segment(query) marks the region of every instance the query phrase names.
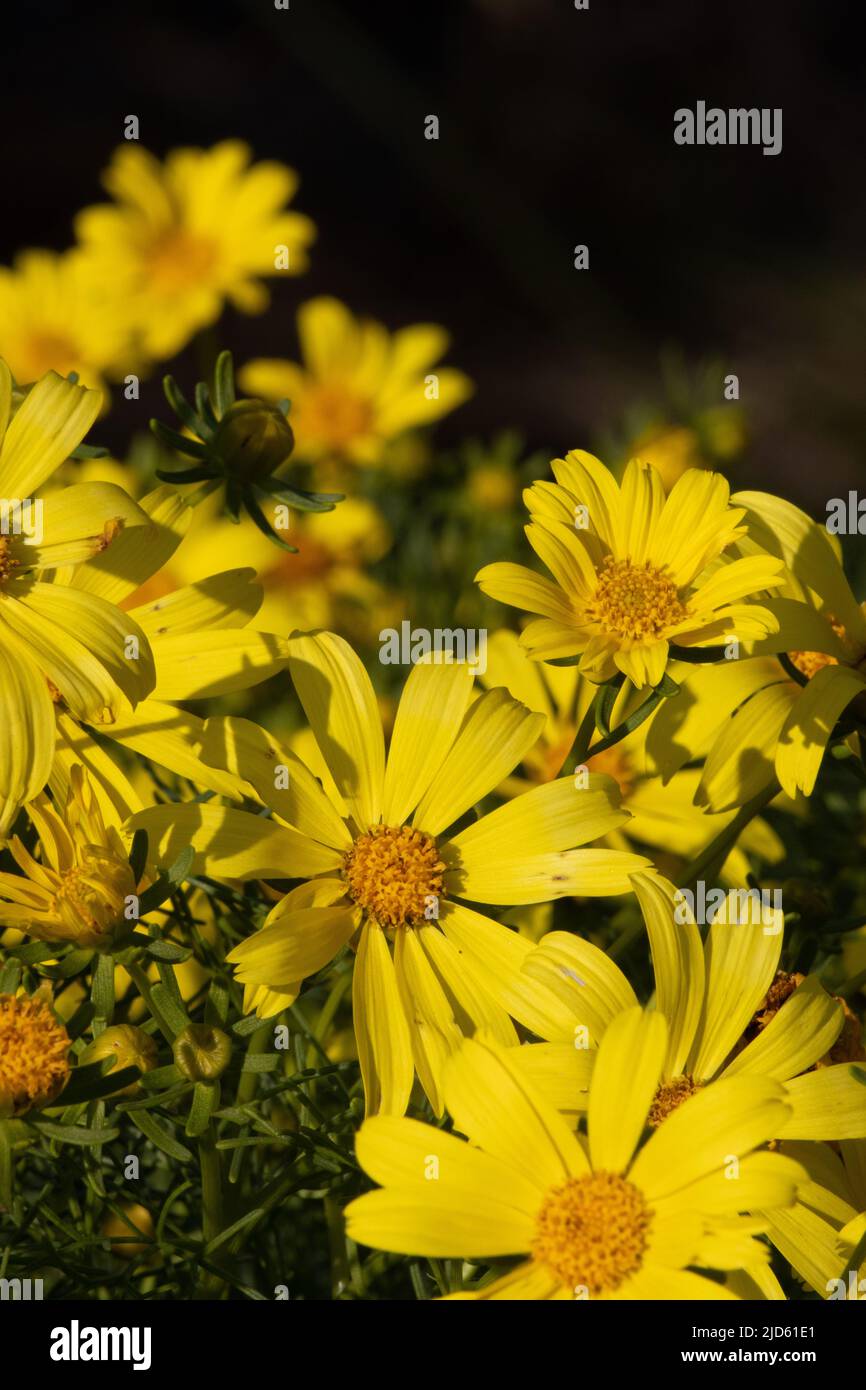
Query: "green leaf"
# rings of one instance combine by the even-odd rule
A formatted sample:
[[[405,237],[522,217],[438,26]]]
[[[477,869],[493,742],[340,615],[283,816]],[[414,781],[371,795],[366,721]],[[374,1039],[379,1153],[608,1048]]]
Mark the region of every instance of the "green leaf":
[[[174,943],[157,938],[149,941],[146,949],[153,958],[160,961],[171,963],[181,963],[187,960],[194,954],[192,949],[179,946]]]
[[[281,1058],[276,1052],[245,1054],[241,1068],[241,1072],[256,1073],[267,1073],[278,1069]]]
[[[269,541],[288,553],[298,554],[297,547],[292,546],[289,542],[279,535],[277,531],[273,528],[257,502],[255,496],[251,490],[244,490],[244,501],[250,517],[258,529]]]
[[[168,1025],[174,1033],[180,1033],[187,1027],[190,1021],[185,1008],[163,984],[159,983],[152,987],[151,996],[154,1004]]]
[[[201,422],[198,416],[189,404],[173,377],[169,374],[163,378],[163,388],[166,399],[174,413],[193,434],[198,436]]]
[[[15,992],[20,982],[22,973],[22,966],[18,960],[11,959],[6,961],[0,973],[0,994],[10,994]]]
[[[222,417],[235,401],[235,392],[233,359],[230,351],[224,349],[217,358],[214,374],[214,400],[218,417]]]
[[[149,421],[151,431],[159,441],[170,449],[177,452],[200,460],[204,463],[209,461],[209,455],[206,445],[197,439],[190,439],[154,418]],[[183,480],[178,472],[170,475],[179,481]],[[204,476],[198,470],[194,470],[197,476]],[[216,476],[213,472],[210,476]]]
[[[119,1136],[119,1128],[90,1128],[74,1125],[67,1125],[55,1123],[38,1116],[29,1116],[28,1123],[51,1140],[83,1147],[101,1145],[109,1142]]]
[[[218,1082],[199,1082],[194,1087],[192,1103],[186,1125],[186,1134],[190,1137],[198,1137],[207,1129],[214,1111],[219,1107],[220,1093],[220,1087]]]
[[[178,856],[168,870],[167,876],[171,885],[178,885],[189,877],[195,856],[195,851],[192,846],[187,846]]]
[[[193,1154],[187,1147],[174,1138],[172,1134],[151,1115],[145,1110],[129,1110],[128,1114],[133,1123],[157,1148],[176,1161],[185,1163],[193,1161]]]
[[[229,1013],[230,999],[228,988],[218,980],[214,980],[211,984],[205,1009],[204,1023],[223,1027],[227,1026]]]
[[[146,869],[149,844],[147,831],[142,828],[134,832],[129,858],[130,867],[136,884],[140,883]]]
[[[68,1082],[61,1095],[60,1099],[65,1106],[71,1106],[107,1097],[138,1080],[140,1075],[139,1069],[134,1066],[125,1067],[115,1073],[112,1069],[116,1064],[116,1058],[106,1058],[98,1062],[85,1064],[74,1069]]]
[[[95,959],[92,975],[91,998],[93,1004],[95,1020],[107,1022],[111,1020],[115,1006],[114,965],[112,957],[105,955],[98,955]]]

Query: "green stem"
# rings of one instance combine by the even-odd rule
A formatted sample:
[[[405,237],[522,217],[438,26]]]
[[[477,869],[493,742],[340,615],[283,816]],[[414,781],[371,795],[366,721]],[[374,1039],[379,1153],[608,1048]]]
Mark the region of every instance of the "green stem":
[[[767,806],[778,794],[779,788],[774,779],[771,783],[741,808],[727,826],[715,836],[699,855],[687,866],[678,879],[678,886],[683,887],[695,882],[703,876],[707,869],[724,862],[745,828],[757,814]]]
[[[589,758],[607,750],[624,739],[646,721],[662,701],[679,693],[679,686],[665,674],[661,682],[638,708],[613,730],[597,742],[592,744],[592,734],[600,727],[599,720],[602,713],[606,716],[612,710],[612,703],[605,687],[600,687],[584,716],[569,754],[564,764],[560,775],[570,775]]]
[[[222,1175],[222,1157],[216,1146],[214,1128],[212,1123],[198,1140],[199,1160],[202,1190],[203,1235],[205,1247],[224,1230],[224,1209]],[[219,1297],[224,1287],[223,1281],[212,1272],[207,1272],[201,1279],[196,1297],[203,1299]],[[223,1251],[216,1256],[218,1262]]]
[[[173,1044],[176,1035],[153,1000],[151,984],[145,971],[137,964],[130,962],[124,962],[124,968],[135,983],[151,1014],[169,1045]]]

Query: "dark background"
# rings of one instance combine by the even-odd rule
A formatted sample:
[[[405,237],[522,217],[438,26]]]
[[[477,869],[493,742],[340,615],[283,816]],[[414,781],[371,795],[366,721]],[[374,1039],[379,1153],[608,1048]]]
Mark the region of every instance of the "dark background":
[[[75,210],[101,198],[99,172],[122,137],[124,115],[139,115],[142,143],[162,156],[170,147],[241,135],[259,156],[285,160],[303,180],[295,204],[319,225],[310,274],[273,284],[274,305],[264,320],[228,314],[219,334],[241,362],[251,355],[295,355],[293,314],[300,300],[327,291],[390,325],[435,319],[453,331],[450,360],[475,378],[478,395],[439,428],[443,441],[518,425],[531,448],[590,447],[635,399],[658,395],[662,351],[677,348],[693,367],[709,359],[738,374],[750,431],[745,480],[784,492],[823,515],[826,498],[862,481],[866,424],[863,151],[866,117],[857,8],[849,4],[590,1],[589,11],[575,11],[572,0],[416,0],[399,6],[368,0],[290,0],[289,11],[276,11],[271,0],[122,6],[46,4],[4,17],[1,259],[7,263],[23,245],[66,247]],[[717,106],[783,107],[783,151],[766,158],[759,147],[676,147],[673,112],[700,99]],[[142,423],[158,404],[155,380],[138,403]],[[572,268],[576,243],[590,246],[590,272]],[[440,141],[424,140],[424,117],[440,117]],[[176,366],[183,381],[196,374],[189,352]]]

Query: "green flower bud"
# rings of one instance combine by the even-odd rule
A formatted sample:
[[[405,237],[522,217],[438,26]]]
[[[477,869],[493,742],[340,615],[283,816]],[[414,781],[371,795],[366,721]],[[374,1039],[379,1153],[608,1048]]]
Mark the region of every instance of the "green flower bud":
[[[113,1071],[117,1073],[130,1066],[136,1066],[142,1073],[152,1071],[157,1066],[158,1046],[154,1039],[141,1028],[130,1025],[116,1025],[107,1028],[86,1047],[79,1060],[79,1064],[84,1065],[112,1057],[117,1059]],[[110,1094],[114,1096],[129,1096],[137,1094],[141,1087],[137,1081]]]
[[[212,1081],[222,1075],[229,1063],[232,1050],[231,1038],[220,1029],[206,1024],[189,1024],[175,1039],[173,1045],[174,1060],[178,1069],[185,1078],[196,1081]]]
[[[212,452],[217,455],[228,472],[240,480],[251,481],[269,476],[290,457],[294,446],[294,435],[288,421],[279,409],[254,399],[245,399],[237,402],[229,408],[219,422],[211,446]]]

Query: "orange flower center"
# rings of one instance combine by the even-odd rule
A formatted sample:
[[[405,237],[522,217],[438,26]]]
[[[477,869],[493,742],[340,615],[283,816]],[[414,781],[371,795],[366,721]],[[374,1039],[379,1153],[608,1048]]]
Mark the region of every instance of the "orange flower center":
[[[639,565],[629,560],[615,560],[608,555],[601,571],[594,596],[586,610],[587,619],[598,623],[605,631],[624,639],[643,641],[657,641],[672,627],[683,621],[689,615],[686,606],[681,602],[677,588],[669,574],[649,562]]]
[[[0,1118],[22,1115],[32,1109],[50,1103],[61,1091],[70,1074],[68,1058],[70,1040],[65,1030],[42,1000],[0,994]]]
[[[822,652],[796,650],[788,652],[788,659],[809,681],[821,670],[828,666],[840,664],[836,658]],[[845,626],[831,615],[827,615],[831,627],[835,634],[844,642],[847,637]]]
[[[37,331],[30,334],[24,347],[26,367],[26,380],[36,380],[50,370],[54,370],[63,375],[79,366],[83,355],[73,341],[62,334],[49,330]]]
[[[344,870],[349,896],[383,927],[406,927],[437,917],[436,901],[444,896],[443,875],[445,868],[434,838],[408,826],[396,827],[377,826],[358,838],[345,858]]]
[[[681,1075],[659,1085],[648,1114],[648,1125],[653,1128],[658,1128],[671,1113],[700,1090],[700,1085],[687,1075]]]
[[[13,557],[8,539],[4,536],[0,536],[0,584],[4,583],[10,576],[17,565],[17,561]]]
[[[217,259],[217,248],[212,240],[181,228],[175,228],[162,233],[148,248],[143,258],[150,284],[159,293],[172,293],[200,283],[212,275]]]
[[[652,1212],[639,1189],[619,1174],[600,1171],[585,1177],[568,1179],[565,1183],[548,1191],[538,1215],[532,1253],[536,1262],[544,1265],[571,1291],[585,1290],[590,1298],[614,1291],[628,1278],[640,1269],[647,1247]]]
[[[301,440],[323,444],[336,450],[345,449],[357,439],[369,433],[373,419],[373,411],[370,403],[341,386],[324,384],[312,386],[298,403],[297,415],[298,433]]]
[[[619,786],[623,797],[627,797],[633,790],[637,779],[637,774],[631,759],[623,750],[621,745],[617,745],[593,756],[591,747],[587,759],[587,767],[591,772],[605,774],[611,777]]]

